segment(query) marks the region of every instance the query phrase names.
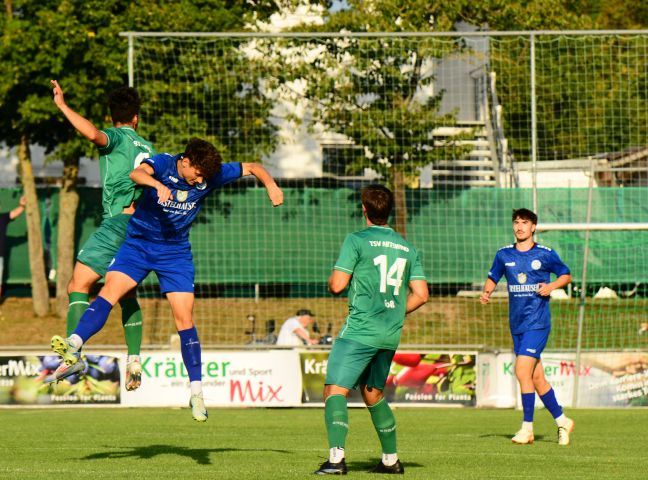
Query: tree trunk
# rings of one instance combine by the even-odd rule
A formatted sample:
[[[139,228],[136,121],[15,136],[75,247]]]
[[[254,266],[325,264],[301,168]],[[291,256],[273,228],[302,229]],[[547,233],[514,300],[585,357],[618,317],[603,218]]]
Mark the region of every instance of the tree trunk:
[[[394,229],[404,237],[405,239],[407,235],[406,229],[407,217],[408,217],[405,191],[406,186],[405,183],[405,177],[402,171],[396,168],[393,175],[393,181],[394,199],[395,203],[394,207],[395,211],[395,224]]]
[[[77,182],[79,167],[79,158],[75,157],[64,161],[63,180],[60,191],[59,204],[57,249],[57,257],[56,308],[58,316],[65,317],[68,305],[67,286],[72,276],[74,266],[76,213],[79,205],[79,197],[77,189]]]
[[[33,173],[29,145],[29,134],[22,134],[18,148],[18,152],[21,181],[26,199],[26,216],[28,235],[29,259],[31,274],[31,281],[33,308],[35,314],[39,317],[49,314],[49,292],[45,269],[40,210]]]

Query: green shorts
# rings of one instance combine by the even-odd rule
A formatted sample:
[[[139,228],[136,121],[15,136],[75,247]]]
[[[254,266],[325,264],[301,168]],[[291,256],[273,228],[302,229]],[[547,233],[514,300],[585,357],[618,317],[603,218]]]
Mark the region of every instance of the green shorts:
[[[325,385],[335,385],[350,389],[356,389],[358,385],[362,385],[383,390],[389,373],[391,364],[395,351],[368,346],[353,340],[338,338],[335,342],[328,359]]]
[[[104,219],[99,227],[88,239],[83,245],[77,256],[77,260],[90,268],[95,272],[101,276],[105,276],[108,266],[124,241],[126,237],[126,231],[128,222],[131,218],[131,214],[121,214],[114,217]]]

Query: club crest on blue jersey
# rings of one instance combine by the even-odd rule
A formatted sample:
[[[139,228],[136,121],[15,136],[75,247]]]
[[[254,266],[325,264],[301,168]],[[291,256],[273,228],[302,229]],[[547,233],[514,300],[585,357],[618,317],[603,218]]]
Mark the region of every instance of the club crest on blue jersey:
[[[542,265],[540,261],[540,260],[536,260],[538,259],[532,261],[531,266],[534,270],[538,270],[540,269]]]
[[[517,279],[520,284],[525,284],[527,280],[527,275],[523,272],[521,272],[517,274]]]
[[[176,198],[178,202],[184,202],[187,200],[188,196],[188,191],[178,190],[176,192]]]

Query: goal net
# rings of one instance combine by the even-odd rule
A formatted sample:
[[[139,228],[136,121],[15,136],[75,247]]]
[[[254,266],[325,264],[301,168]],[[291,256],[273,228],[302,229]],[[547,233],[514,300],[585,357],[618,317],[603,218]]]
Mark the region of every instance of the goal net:
[[[430,302],[405,320],[403,345],[510,348],[507,301],[496,297],[490,306],[480,306],[477,296],[497,249],[513,240],[510,215],[513,208],[536,208],[541,223],[568,225],[587,222],[589,188],[585,186],[533,187],[518,168],[524,161],[567,160],[603,165],[594,183],[590,223],[623,223],[618,231],[589,231],[587,262],[584,263],[586,230],[553,230],[539,233],[538,241],[556,250],[573,271],[574,284],[551,302],[553,329],[548,349],[575,349],[582,287],[586,288],[582,348],[598,349],[646,348],[648,333],[642,334],[648,289],[647,231],[628,229],[627,224],[648,222],[648,190],[645,171],[615,172],[612,166],[645,161],[646,113],[645,101],[646,36],[630,36],[447,36],[258,36],[130,34],[132,81],[144,99],[141,132],[162,151],[181,152],[189,137],[199,136],[215,143],[228,161],[263,161],[285,191],[285,205],[273,210],[262,187],[248,178],[209,196],[191,234],[196,270],[195,320],[204,343],[210,345],[239,345],[265,338],[274,320],[275,335],[283,321],[305,307],[314,312],[321,333],[338,334],[346,316],[347,300],[329,295],[325,285],[346,233],[364,228],[359,202],[359,187],[376,180],[403,187],[406,237],[420,250],[431,291]],[[140,290],[146,320],[145,342],[150,345],[167,344],[175,331],[170,309],[159,293],[156,277],[150,276]],[[587,179],[591,168],[581,165],[574,175]],[[587,281],[583,283],[583,265],[587,265]]]

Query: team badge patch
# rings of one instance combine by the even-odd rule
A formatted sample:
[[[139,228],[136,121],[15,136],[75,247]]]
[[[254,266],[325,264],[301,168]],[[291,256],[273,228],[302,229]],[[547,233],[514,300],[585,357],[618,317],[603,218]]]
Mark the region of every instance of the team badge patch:
[[[540,269],[542,265],[540,261],[538,260],[533,260],[531,264],[531,266],[534,270],[538,270]]]
[[[188,196],[188,192],[186,191],[179,190],[177,191],[176,192],[176,198],[178,202],[183,202],[187,200]]]
[[[523,272],[521,272],[517,274],[517,279],[520,284],[525,284],[527,280],[527,275]]]

